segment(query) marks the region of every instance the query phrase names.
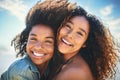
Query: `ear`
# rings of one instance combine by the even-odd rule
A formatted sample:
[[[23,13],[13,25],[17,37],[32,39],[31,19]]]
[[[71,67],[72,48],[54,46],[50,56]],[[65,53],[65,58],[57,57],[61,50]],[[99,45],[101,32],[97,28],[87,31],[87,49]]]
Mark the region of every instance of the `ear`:
[[[85,48],[86,46],[86,44],[83,44],[82,48]]]

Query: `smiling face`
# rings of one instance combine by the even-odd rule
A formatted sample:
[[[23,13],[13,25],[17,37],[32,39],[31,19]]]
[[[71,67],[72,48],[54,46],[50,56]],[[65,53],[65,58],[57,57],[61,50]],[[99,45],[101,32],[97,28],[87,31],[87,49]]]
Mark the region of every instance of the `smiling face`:
[[[63,55],[64,53],[64,57],[68,58],[78,53],[81,48],[84,47],[85,47],[85,42],[88,37],[89,31],[89,24],[85,17],[81,16],[76,16],[74,17],[67,22],[63,27],[61,27],[58,33],[58,42],[57,40],[58,49]]]
[[[33,62],[34,64],[39,65],[40,65],[46,62],[47,61],[49,61],[53,55],[54,51],[54,35],[53,30],[49,27],[45,25],[37,25],[33,27],[30,32],[29,35],[27,43],[26,48],[27,53]]]

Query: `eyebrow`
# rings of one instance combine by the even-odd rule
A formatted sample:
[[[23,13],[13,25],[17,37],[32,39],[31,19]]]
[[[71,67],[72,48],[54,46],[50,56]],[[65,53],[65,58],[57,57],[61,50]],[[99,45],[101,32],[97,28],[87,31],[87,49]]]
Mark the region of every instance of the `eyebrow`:
[[[53,39],[54,41],[54,37],[50,36],[46,37],[48,39]],[[38,36],[36,34],[32,33],[31,32],[30,36]]]
[[[79,28],[80,30],[86,34],[87,34],[85,30],[81,28]],[[74,24],[73,23],[73,22],[69,20],[68,23]]]
[[[87,34],[85,30],[81,28],[79,28],[80,30],[86,34]]]
[[[67,23],[69,23],[73,24],[73,22],[69,20]]]
[[[38,36],[36,34],[32,33],[30,33],[30,36]]]
[[[49,39],[53,39],[54,41],[54,37],[53,37],[50,36],[45,38]]]

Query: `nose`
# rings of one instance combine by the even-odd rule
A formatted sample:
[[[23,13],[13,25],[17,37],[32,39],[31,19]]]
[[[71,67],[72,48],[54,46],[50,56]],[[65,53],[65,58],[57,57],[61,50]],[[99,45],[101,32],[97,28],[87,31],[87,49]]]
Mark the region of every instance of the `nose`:
[[[39,49],[44,48],[42,46],[42,42],[37,42],[34,47],[36,48],[34,49]]]
[[[67,36],[67,37],[72,39],[73,37],[73,31],[69,31],[66,36]]]

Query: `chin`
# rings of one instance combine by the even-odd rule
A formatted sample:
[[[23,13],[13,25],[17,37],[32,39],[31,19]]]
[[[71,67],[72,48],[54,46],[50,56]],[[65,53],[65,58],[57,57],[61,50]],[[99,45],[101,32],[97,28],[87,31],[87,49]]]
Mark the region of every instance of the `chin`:
[[[65,50],[60,50],[58,51],[62,54],[66,54],[69,53]]]

